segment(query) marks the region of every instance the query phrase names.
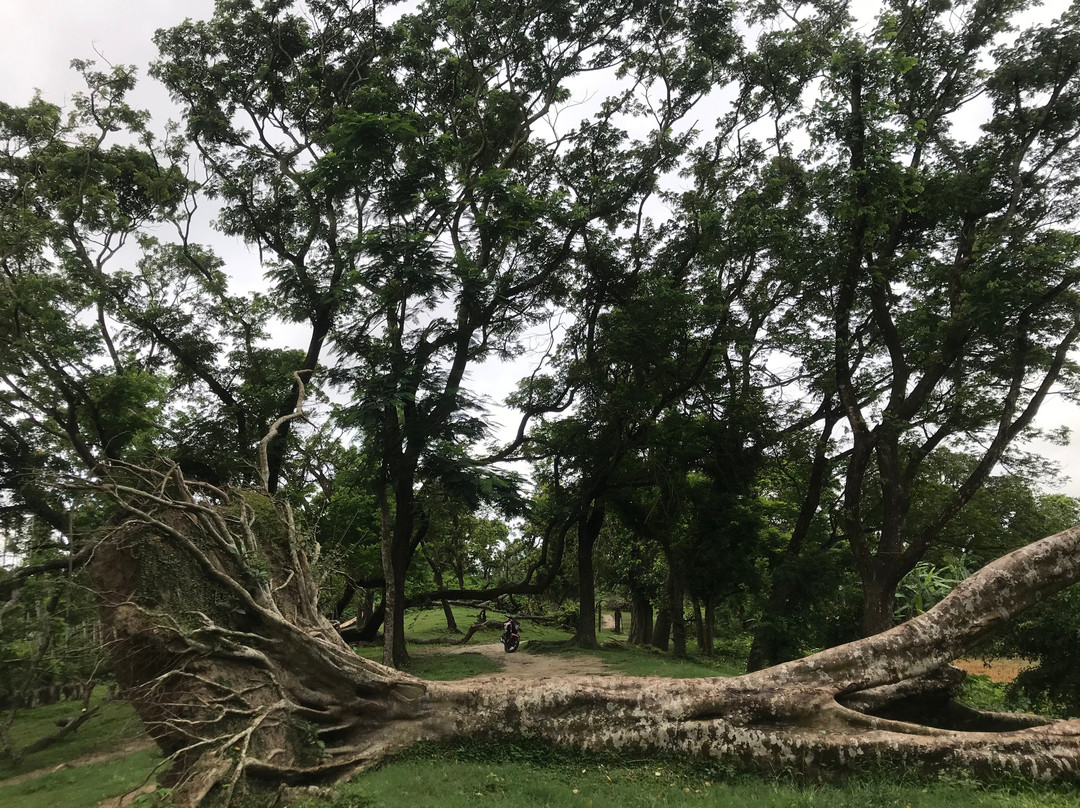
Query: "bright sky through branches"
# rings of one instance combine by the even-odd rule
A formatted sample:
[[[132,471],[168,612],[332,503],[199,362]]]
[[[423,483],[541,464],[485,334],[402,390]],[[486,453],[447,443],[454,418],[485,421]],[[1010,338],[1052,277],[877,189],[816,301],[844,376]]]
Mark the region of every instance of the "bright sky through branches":
[[[177,24],[186,18],[209,18],[213,9],[213,0],[188,0],[178,3],[155,0],[3,0],[4,25],[0,30],[0,85],[3,89],[2,101],[15,105],[25,104],[37,89],[48,102],[67,107],[72,94],[82,89],[78,75],[68,65],[73,58],[94,59],[100,64],[128,64],[137,66],[142,80],[130,99],[133,105],[148,108],[155,114],[155,130],[160,131],[166,119],[179,117],[163,88],[146,76],[148,64],[158,55],[151,39],[155,30]],[[1071,478],[1063,491],[1080,497],[1080,407],[1052,397],[1044,406],[1038,422],[1044,429],[1070,426],[1074,435],[1072,445],[1063,447],[1040,443],[1032,448],[1061,465],[1063,472]],[[255,288],[260,284],[256,254],[242,244],[207,232],[215,238],[213,246],[241,287]],[[528,361],[510,368],[483,367],[472,374],[472,385],[496,403],[512,390],[517,377],[531,371]],[[1055,0],[1028,13],[1031,20],[1050,21],[1068,4]],[[856,1],[854,5],[861,18],[871,19],[873,3]],[[303,345],[304,335],[282,334],[297,345]],[[1047,490],[1060,490],[1051,483]]]

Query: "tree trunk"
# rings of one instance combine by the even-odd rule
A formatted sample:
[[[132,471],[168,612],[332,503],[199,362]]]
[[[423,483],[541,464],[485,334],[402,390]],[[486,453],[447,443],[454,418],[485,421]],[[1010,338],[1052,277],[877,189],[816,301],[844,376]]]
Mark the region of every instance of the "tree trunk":
[[[669,650],[671,637],[671,624],[670,615],[666,604],[661,606],[657,611],[650,642],[653,647],[666,652]]]
[[[699,652],[705,646],[704,625],[701,603],[697,597],[691,597],[691,601],[693,620],[695,631],[695,639]]]
[[[283,786],[335,782],[417,741],[462,736],[527,734],[558,744],[642,754],[675,752],[708,757],[721,764],[769,770],[841,771],[875,762],[886,765],[950,767],[981,775],[1011,770],[1038,779],[1075,779],[1080,767],[1080,721],[1053,722],[1033,717],[1005,717],[941,708],[956,678],[933,674],[1017,613],[1080,578],[1080,527],[1024,547],[984,568],[928,612],[887,632],[739,678],[665,680],[618,677],[563,677],[535,682],[525,689],[513,679],[446,683],[425,682],[353,654],[319,612],[306,554],[317,550],[294,535],[289,507],[261,495],[226,493],[205,487],[196,498],[182,482],[170,500],[152,478],[140,493],[125,485],[99,484],[94,489],[113,496],[132,518],[100,545],[90,564],[116,674],[156,742],[175,760],[166,778],[178,806],[275,803]]]
[[[787,635],[783,628],[783,616],[792,604],[791,587],[785,574],[789,571],[782,566],[779,573],[774,577],[766,606],[754,630],[747,662],[747,670],[751,672],[763,669],[778,662],[785,661],[786,651],[790,646]],[[783,563],[787,564],[789,560],[785,558]]]
[[[578,532],[578,574],[579,608],[576,633],[573,642],[577,647],[593,649],[598,647],[594,614],[596,610],[595,591],[595,578],[593,560],[593,551],[605,518],[605,510],[603,506],[594,504],[586,516],[579,521]]]
[[[699,647],[699,652],[707,657],[711,658],[714,654],[715,626],[715,603],[712,594],[705,597],[704,610],[704,644]]]
[[[793,644],[788,631],[784,630],[784,615],[791,614],[797,605],[793,602],[796,590],[795,582],[799,573],[797,563],[815,517],[818,511],[828,475],[830,438],[840,416],[839,411],[832,409],[830,400],[826,399],[822,404],[825,414],[820,435],[815,444],[814,456],[806,491],[800,506],[800,511],[788,543],[772,571],[769,593],[764,612],[754,631],[746,669],[752,672],[792,658],[794,654],[787,653]]]
[[[651,642],[652,646],[663,651],[668,651],[674,623],[672,601],[673,601],[674,575],[669,571],[661,603],[659,604]]]
[[[351,579],[346,578],[343,593],[335,603],[333,611],[333,620],[341,621],[346,610],[352,602],[358,590],[357,584]]]
[[[449,634],[461,634],[460,630],[456,623],[456,620],[451,606],[447,598],[442,598],[441,603]],[[432,569],[435,584],[438,590],[444,590],[444,586],[443,575],[441,567],[433,564]]]
[[[385,492],[381,493],[382,547],[382,564],[385,582],[384,595],[384,631],[383,664],[399,669],[407,667],[409,661],[404,630],[404,616],[406,604],[405,585],[414,549],[413,532],[415,521],[414,507],[415,503],[411,476],[403,476],[394,482],[394,508],[391,516]]]
[[[357,624],[366,624],[372,617],[375,612],[375,605],[374,603],[375,593],[373,589],[369,588],[365,591],[362,610],[358,615]]]
[[[631,598],[631,625],[628,640],[629,644],[640,645],[646,645],[651,644],[653,632],[653,610],[651,602],[647,596],[636,593]]]
[[[862,636],[867,637],[887,630],[895,624],[895,599],[896,583],[886,580],[876,568],[873,575],[863,575],[862,598]]]

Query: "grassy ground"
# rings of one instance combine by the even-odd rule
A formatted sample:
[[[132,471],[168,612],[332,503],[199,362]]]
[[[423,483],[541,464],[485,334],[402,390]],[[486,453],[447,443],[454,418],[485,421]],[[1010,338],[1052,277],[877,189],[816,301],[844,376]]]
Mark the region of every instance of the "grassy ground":
[[[62,741],[37,753],[25,757],[16,763],[0,758],[0,781],[30,771],[50,768],[88,754],[106,753],[112,750],[130,745],[132,741],[146,738],[142,724],[129,704],[121,701],[104,702],[100,699],[106,688],[98,688],[91,703],[91,708],[100,704],[100,713],[89,720],[76,732]],[[11,730],[11,740],[14,748],[22,748],[39,739],[51,735],[57,731],[56,721],[78,715],[80,703],[61,702],[20,712]]]
[[[990,787],[956,778],[932,781],[891,771],[866,774],[837,783],[796,783],[783,776],[770,778],[731,773],[690,762],[604,759],[538,747],[474,743],[448,747],[427,747],[401,757],[339,788],[337,800],[305,803],[300,808],[462,808],[513,806],[517,808],[550,808],[557,806],[632,808],[651,806],[722,806],[726,808],[962,808],[1078,808],[1080,793],[1066,789],[1046,789],[1025,784]]]
[[[154,779],[156,767],[162,763],[159,751],[154,747],[113,759],[76,767],[69,767],[43,774],[39,777],[12,784],[6,784],[0,779],[0,804],[8,808],[92,808],[104,800],[120,797]]]
[[[141,723],[130,705],[122,701],[102,702],[103,688],[98,688],[90,708],[100,704],[101,712],[84,724],[76,733],[37,753],[25,756],[17,762],[0,758],[0,806],[7,808],[90,808],[106,799],[127,793],[143,784],[162,760],[157,748],[138,748],[148,742]],[[62,702],[20,712],[12,726],[11,741],[17,749],[56,732],[56,720],[78,715],[79,703]],[[105,758],[87,765],[71,766],[74,761],[84,761],[89,758]]]
[[[338,788],[338,798],[295,805],[291,808],[455,808],[493,806],[528,808],[563,806],[635,808],[642,806],[723,806],[727,808],[873,808],[892,806],[900,808],[1080,808],[1080,790],[1048,789],[1025,783],[1002,783],[994,787],[957,779],[928,780],[894,771],[865,774],[836,783],[796,783],[787,777],[752,776],[722,771],[699,762],[610,757],[606,759],[524,743],[512,744],[470,740],[454,746],[422,746]],[[144,750],[85,766],[55,769],[81,756],[124,748],[143,736],[130,706],[116,701],[64,742],[14,765],[0,762],[0,805],[4,808],[90,808],[140,786],[161,759],[155,750]],[[567,647],[568,633],[553,627],[527,623],[522,627],[523,653],[598,655],[612,671],[641,676],[723,676],[741,673],[739,664],[698,659],[675,660],[666,654],[622,645],[623,638],[601,631],[602,650],[585,652]],[[451,654],[429,645],[412,645],[413,673],[429,680],[456,679],[500,669],[498,664],[477,653]],[[16,745],[23,745],[55,730],[55,720],[72,714],[74,705],[59,704],[24,712],[12,730]],[[441,610],[410,612],[405,625],[411,637],[437,637],[447,633]],[[1004,688],[978,676],[969,677],[968,696],[975,706],[999,707]],[[464,629],[475,620],[476,610],[458,609],[457,622]],[[498,631],[489,631],[473,640],[480,643],[497,641]],[[11,780],[31,770],[40,775],[19,783]],[[382,649],[366,648],[359,652],[377,660]]]

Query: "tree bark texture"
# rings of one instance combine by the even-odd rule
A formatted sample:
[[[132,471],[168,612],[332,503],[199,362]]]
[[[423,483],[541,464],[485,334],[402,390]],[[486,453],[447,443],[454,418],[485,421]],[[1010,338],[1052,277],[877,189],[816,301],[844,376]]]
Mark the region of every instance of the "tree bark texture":
[[[653,632],[653,608],[651,602],[647,596],[635,593],[631,602],[631,625],[628,637],[628,643],[636,645],[646,645],[651,644]]]
[[[988,773],[1011,769],[1038,779],[1075,779],[1080,767],[1080,722],[932,710],[938,720],[926,721],[919,704],[944,703],[955,680],[939,672],[952,660],[1016,613],[1080,578],[1080,527],[1029,545],[983,568],[927,613],[873,637],[737,678],[682,680],[617,677],[562,678],[538,681],[526,689],[512,681],[432,683],[357,657],[318,611],[306,554],[315,552],[295,535],[287,506],[262,495],[204,490],[193,492],[173,471],[159,475],[157,493],[142,493],[122,484],[100,485],[129,513],[129,521],[100,546],[91,564],[117,677],[160,747],[176,759],[167,781],[179,806],[230,804],[242,794],[249,804],[271,803],[281,786],[336,782],[421,739],[441,739],[461,735],[510,736],[523,733],[592,750],[680,752],[759,769],[842,770],[874,761]]]
[[[579,520],[578,531],[578,576],[579,610],[576,631],[573,641],[575,645],[582,648],[593,649],[598,647],[596,627],[593,615],[596,611],[594,559],[594,549],[604,522],[606,513],[603,506],[594,504],[587,514]]]

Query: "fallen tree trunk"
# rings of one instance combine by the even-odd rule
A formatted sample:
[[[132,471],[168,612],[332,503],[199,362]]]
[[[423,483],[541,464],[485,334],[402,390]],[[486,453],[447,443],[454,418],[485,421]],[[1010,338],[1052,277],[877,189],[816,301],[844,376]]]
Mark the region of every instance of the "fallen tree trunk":
[[[97,485],[129,512],[129,522],[100,545],[91,565],[117,675],[155,740],[175,760],[168,782],[178,805],[227,804],[242,791],[251,804],[271,800],[279,786],[336,782],[419,740],[466,735],[531,735],[588,749],[685,752],[752,768],[799,770],[842,769],[872,761],[989,773],[1008,768],[1038,779],[1073,779],[1080,765],[1080,723],[964,714],[953,727],[920,722],[918,704],[945,703],[956,680],[940,673],[949,662],[1019,611],[1080,578],[1080,528],[1074,528],[1016,551],[979,571],[928,613],[882,634],[739,678],[682,680],[588,677],[545,680],[523,689],[516,682],[430,683],[356,656],[318,611],[303,538],[296,535],[287,506],[260,494],[227,492],[187,483],[172,469],[159,473],[140,470],[141,480]]]

